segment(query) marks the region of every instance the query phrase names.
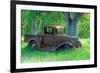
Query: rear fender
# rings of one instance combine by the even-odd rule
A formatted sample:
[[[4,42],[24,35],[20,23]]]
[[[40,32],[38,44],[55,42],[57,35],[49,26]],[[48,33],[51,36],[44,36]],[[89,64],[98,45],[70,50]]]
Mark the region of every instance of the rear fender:
[[[73,47],[73,44],[69,42],[65,42],[56,47],[56,49],[57,49],[65,45],[67,45],[71,47]]]

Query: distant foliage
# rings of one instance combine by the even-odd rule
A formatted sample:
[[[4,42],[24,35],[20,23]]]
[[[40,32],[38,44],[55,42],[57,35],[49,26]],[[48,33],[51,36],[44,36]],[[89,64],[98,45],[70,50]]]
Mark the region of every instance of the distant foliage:
[[[21,25],[22,31],[22,35],[28,33],[32,32],[31,31],[30,28],[31,30],[32,23],[32,19],[33,21],[32,16],[32,11],[24,10],[22,10],[21,13],[21,23],[22,27]]]
[[[61,25],[65,27],[66,29],[65,34],[67,31],[67,26],[66,19],[63,13],[64,12],[49,11],[40,11],[26,10],[21,10],[21,26],[22,24],[21,29],[21,33],[22,35],[27,34],[34,34],[32,33],[36,34],[39,33],[43,33],[44,30],[43,29],[44,27],[52,24],[59,25]],[[90,14],[88,13],[84,13],[80,18],[79,22],[78,23],[78,34],[80,38],[88,38],[90,34],[90,25],[89,27],[90,23]],[[33,32],[34,31],[36,32]]]
[[[88,13],[84,13],[80,18],[79,22],[78,23],[78,36],[82,38],[89,38],[90,36],[90,14]]]

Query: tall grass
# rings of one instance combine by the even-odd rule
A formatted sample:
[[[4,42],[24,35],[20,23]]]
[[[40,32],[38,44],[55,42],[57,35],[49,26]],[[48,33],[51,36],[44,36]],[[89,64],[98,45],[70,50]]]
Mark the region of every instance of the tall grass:
[[[86,60],[90,58],[90,45],[89,47],[90,42],[89,39],[81,39],[82,47],[80,48],[75,48],[71,49],[61,48],[60,50],[52,51],[37,50],[33,50],[32,48],[28,47],[27,48],[27,43],[22,43],[21,50],[21,62],[24,63],[40,62],[49,62],[54,61],[52,62],[57,61],[61,61],[76,60]]]

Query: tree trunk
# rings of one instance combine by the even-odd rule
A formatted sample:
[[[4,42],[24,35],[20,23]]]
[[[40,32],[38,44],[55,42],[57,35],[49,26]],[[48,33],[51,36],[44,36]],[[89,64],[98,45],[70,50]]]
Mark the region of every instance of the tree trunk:
[[[74,13],[74,15],[71,19],[71,16],[69,12],[68,12],[64,13],[64,14],[66,18],[67,26],[68,30],[68,34],[69,36],[73,36],[78,37],[78,28],[77,24],[80,16],[80,13]]]

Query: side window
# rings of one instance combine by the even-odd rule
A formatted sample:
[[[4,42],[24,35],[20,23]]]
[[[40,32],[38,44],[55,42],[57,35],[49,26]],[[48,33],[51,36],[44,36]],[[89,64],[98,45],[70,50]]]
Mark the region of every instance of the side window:
[[[53,29],[49,27],[49,28],[46,29],[46,32],[49,33],[53,33]]]
[[[52,32],[52,28],[47,28],[47,32]]]

